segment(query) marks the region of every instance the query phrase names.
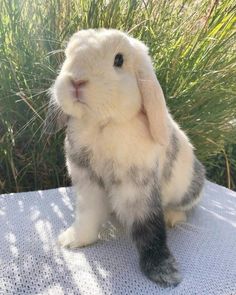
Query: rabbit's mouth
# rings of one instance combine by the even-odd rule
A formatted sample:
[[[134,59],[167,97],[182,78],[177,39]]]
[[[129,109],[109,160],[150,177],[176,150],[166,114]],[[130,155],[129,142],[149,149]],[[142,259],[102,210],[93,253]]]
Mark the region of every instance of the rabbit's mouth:
[[[75,101],[76,102],[87,105],[85,101],[82,99],[81,95],[78,95],[74,94],[73,97]]]
[[[82,97],[83,88],[87,83],[88,82],[84,80],[80,80],[74,81],[76,80],[71,80],[71,83],[73,87],[73,96],[77,102],[78,102],[82,104],[86,104],[86,103]]]

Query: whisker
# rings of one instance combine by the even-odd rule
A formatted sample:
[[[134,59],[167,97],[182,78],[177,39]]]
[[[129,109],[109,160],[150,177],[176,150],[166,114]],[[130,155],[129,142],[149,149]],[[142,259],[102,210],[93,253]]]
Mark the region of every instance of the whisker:
[[[30,118],[30,120],[23,125],[15,134],[16,137],[20,136],[25,129],[33,122],[39,117],[35,114]],[[42,111],[48,106],[48,102],[46,103],[39,108],[38,108],[37,112],[41,112]]]

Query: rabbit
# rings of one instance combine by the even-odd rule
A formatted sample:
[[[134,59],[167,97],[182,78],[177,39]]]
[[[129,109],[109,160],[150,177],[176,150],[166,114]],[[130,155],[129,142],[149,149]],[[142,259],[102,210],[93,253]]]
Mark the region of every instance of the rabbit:
[[[164,286],[176,286],[182,279],[175,259],[167,245],[166,225],[174,226],[178,222],[185,221],[187,212],[197,204],[200,198],[205,178],[205,169],[196,157],[189,139],[172,118],[167,108],[163,92],[155,74],[147,46],[140,41],[119,30],[111,29],[89,29],[76,32],[69,41],[65,53],[65,60],[51,90],[51,104],[60,110],[58,117],[59,122],[61,115],[66,126],[65,151],[67,168],[76,192],[75,222],[65,231],[59,235],[59,242],[62,246],[71,248],[84,247],[97,241],[100,228],[113,212],[130,234],[138,250],[141,271],[151,280]]]

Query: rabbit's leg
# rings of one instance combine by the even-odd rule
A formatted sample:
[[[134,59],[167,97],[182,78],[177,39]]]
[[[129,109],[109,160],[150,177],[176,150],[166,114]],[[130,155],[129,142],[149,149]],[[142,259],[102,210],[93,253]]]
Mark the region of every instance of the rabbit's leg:
[[[107,221],[108,215],[108,207],[107,203],[105,199],[105,192],[101,184],[94,179],[87,175],[87,177],[83,177],[83,181],[79,182],[75,187],[77,191],[75,218],[74,222],[69,228],[59,235],[59,242],[62,246],[70,248],[74,248],[81,247],[94,243],[98,238],[98,234],[102,224]],[[81,175],[85,173],[84,171],[81,171]]]
[[[133,185],[129,183],[128,185],[124,185],[112,193],[112,205],[117,215],[120,219],[128,228],[137,247],[139,253],[141,270],[149,279],[164,286],[175,286],[181,281],[181,277],[177,269],[177,264],[167,245],[167,241],[164,217],[162,209],[161,202],[158,189],[154,186],[145,183],[146,189],[141,189],[135,182]]]
[[[195,158],[194,162],[192,178],[191,182],[185,193],[183,195],[181,199],[177,202],[170,202],[167,207],[164,211],[165,220],[167,225],[171,227],[173,227],[178,223],[185,222],[186,220],[186,212],[187,212],[196,206],[199,201],[200,201],[205,178],[205,170],[202,164]]]
[[[184,211],[180,211],[169,209],[168,209],[164,211],[164,216],[165,222],[168,227],[173,227],[177,224],[182,223],[186,221],[186,212]]]

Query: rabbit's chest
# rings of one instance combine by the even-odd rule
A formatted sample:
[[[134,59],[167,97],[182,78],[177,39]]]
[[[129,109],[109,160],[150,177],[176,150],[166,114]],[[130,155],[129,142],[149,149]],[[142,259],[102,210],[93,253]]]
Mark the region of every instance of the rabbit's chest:
[[[114,184],[122,182],[129,177],[137,179],[145,183],[145,175],[150,175],[146,172],[156,169],[157,157],[158,152],[156,146],[144,138],[144,132],[140,131],[140,126],[136,126],[132,123],[131,126],[108,128],[102,132],[100,132],[94,128],[79,128],[73,124],[69,130],[68,128],[67,138],[66,153],[74,163],[76,163],[80,166],[89,167],[96,175],[102,179],[104,183],[108,186],[112,183]],[[137,175],[134,174],[138,171]]]
[[[125,162],[123,158],[115,157],[114,153],[111,154],[107,153],[102,149],[100,151],[97,146],[94,150],[87,146],[77,145],[72,144],[67,137],[65,146],[66,152],[66,156],[70,163],[71,163],[79,169],[87,170],[88,173],[94,181],[98,181],[103,184],[105,189],[109,190],[113,187],[119,187],[123,184],[128,182],[133,184],[138,185],[146,186],[150,180],[157,172],[157,162],[150,167],[149,165],[137,165],[135,162],[127,160]]]
[[[125,191],[130,188],[133,191],[139,189],[140,190],[144,188],[147,189],[155,180],[158,176],[158,165],[157,161],[151,168],[147,165],[139,166],[132,162],[124,164],[123,162],[118,160],[114,160],[114,158],[102,157],[99,153],[98,155],[91,153],[91,157],[89,161],[91,169],[97,177],[98,180],[99,178],[102,182],[104,187],[109,195],[128,195],[120,192],[124,189]]]
[[[91,148],[91,156],[90,161],[92,169],[99,175],[110,182],[119,182],[123,180],[127,179],[128,175],[134,175],[137,170],[137,176],[142,178],[142,170],[144,175],[146,174],[145,171],[151,170],[155,165],[156,160],[154,156],[143,151],[138,147],[138,143],[132,145],[128,140],[126,141],[121,138],[119,140],[123,142],[113,141],[103,142],[99,142]]]

